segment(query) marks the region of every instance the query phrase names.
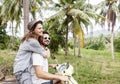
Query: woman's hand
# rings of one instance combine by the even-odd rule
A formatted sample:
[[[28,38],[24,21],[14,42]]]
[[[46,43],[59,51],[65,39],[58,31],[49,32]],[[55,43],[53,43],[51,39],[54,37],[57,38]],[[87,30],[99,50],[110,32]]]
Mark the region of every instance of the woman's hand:
[[[48,48],[46,49],[47,57],[45,58],[49,58],[50,56],[50,50]]]

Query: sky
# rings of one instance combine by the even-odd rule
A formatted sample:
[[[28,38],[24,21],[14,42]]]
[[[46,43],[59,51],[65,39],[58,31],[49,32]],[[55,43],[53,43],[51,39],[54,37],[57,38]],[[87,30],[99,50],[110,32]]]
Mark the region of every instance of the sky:
[[[94,5],[99,3],[105,0],[89,0],[90,3]]]
[[[94,29],[93,30],[98,32],[99,33],[103,33],[99,30],[106,31],[107,29],[108,28],[106,27],[105,26],[106,29],[99,28],[101,27],[99,25],[95,25],[93,20]],[[23,25],[23,21],[22,24],[20,27],[19,29],[18,27],[18,32],[16,36],[23,37],[24,33],[24,31],[22,27],[25,27]],[[44,12],[43,10],[43,13],[44,17],[40,19],[43,20],[44,18],[48,18],[50,16],[52,16],[50,15],[54,13],[51,11]],[[89,0],[90,3],[94,5],[95,5],[101,2],[101,1],[105,1],[103,0]],[[9,21],[8,24],[7,31],[10,36],[11,34],[12,30],[11,32]],[[86,30],[84,30],[85,34],[87,33]],[[91,30],[88,30],[88,32],[89,34]],[[115,26],[118,28],[119,25]],[[69,36],[72,37],[71,33]],[[56,2],[58,0],[53,0]],[[40,18],[39,15],[38,18]],[[13,26],[15,24],[14,22]],[[87,1],[88,0],[86,0],[86,1]],[[118,25],[118,22],[117,23]],[[107,26],[107,23],[106,25]]]

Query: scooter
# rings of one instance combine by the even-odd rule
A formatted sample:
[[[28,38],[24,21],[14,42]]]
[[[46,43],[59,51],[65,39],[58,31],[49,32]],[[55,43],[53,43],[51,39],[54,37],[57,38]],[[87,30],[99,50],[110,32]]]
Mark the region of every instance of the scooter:
[[[69,80],[70,81],[62,81],[62,84],[78,84],[76,80],[73,78],[72,74],[74,73],[74,69],[72,65],[69,63],[67,63],[59,64],[57,59],[54,57],[55,62],[56,60],[57,66],[54,68],[56,68],[57,74],[61,75],[68,76]]]
[[[64,64],[57,64],[56,68],[57,72],[57,74],[62,75],[68,76],[69,80],[70,81],[62,81],[62,84],[78,84],[76,80],[74,79],[72,75],[74,72],[73,66],[71,64],[67,63],[62,63]]]

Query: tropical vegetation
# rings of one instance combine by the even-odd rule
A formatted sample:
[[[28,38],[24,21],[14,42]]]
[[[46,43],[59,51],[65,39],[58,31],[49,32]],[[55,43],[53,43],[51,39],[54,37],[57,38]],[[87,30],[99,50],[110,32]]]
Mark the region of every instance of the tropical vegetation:
[[[119,59],[120,61],[120,34],[119,27],[117,33],[115,30],[116,26],[116,22],[118,20],[119,22],[120,10],[120,2],[117,0],[105,0],[96,5],[92,5],[89,1],[90,0],[58,0],[58,3],[54,0],[1,0],[0,11],[0,78],[2,77],[1,72],[4,76],[8,76],[12,75],[14,58],[16,54],[20,44],[22,38],[17,36],[18,31],[20,27],[23,30],[25,35],[28,32],[27,28],[27,24],[30,20],[37,19],[38,21],[37,15],[43,19],[44,23],[44,29],[50,33],[51,39],[51,43],[49,47],[51,51],[51,57],[50,61],[51,63],[55,63],[56,62],[52,59],[54,56],[58,59],[59,63],[68,62],[69,62],[74,66],[75,72],[73,75],[78,82],[80,84],[119,84],[120,82],[120,78],[119,74],[120,64]],[[104,29],[107,29],[105,28],[106,23],[107,23],[109,34],[104,34],[93,36],[94,26],[95,26],[94,22],[99,25]],[[54,14],[47,18],[43,18],[44,15],[42,11],[46,11],[51,11],[55,12]],[[6,32],[9,23],[12,35],[10,35]],[[92,34],[87,37],[85,36],[87,31],[88,34],[90,29]],[[69,33],[71,33],[73,37],[69,37]],[[50,68],[50,72],[54,72],[54,70]],[[20,25],[24,22],[24,27]],[[111,60],[111,56],[112,54],[112,58]]]

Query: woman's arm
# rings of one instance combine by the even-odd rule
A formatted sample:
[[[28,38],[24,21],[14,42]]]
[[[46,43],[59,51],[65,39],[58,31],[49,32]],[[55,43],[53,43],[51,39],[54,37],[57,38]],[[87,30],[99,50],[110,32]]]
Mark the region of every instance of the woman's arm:
[[[30,38],[32,39],[27,40],[29,41],[24,41],[21,46],[20,49],[21,50],[25,51],[38,53],[42,55],[41,56],[45,57],[46,59],[49,55],[47,51],[46,53],[46,51],[39,43],[36,39]]]

